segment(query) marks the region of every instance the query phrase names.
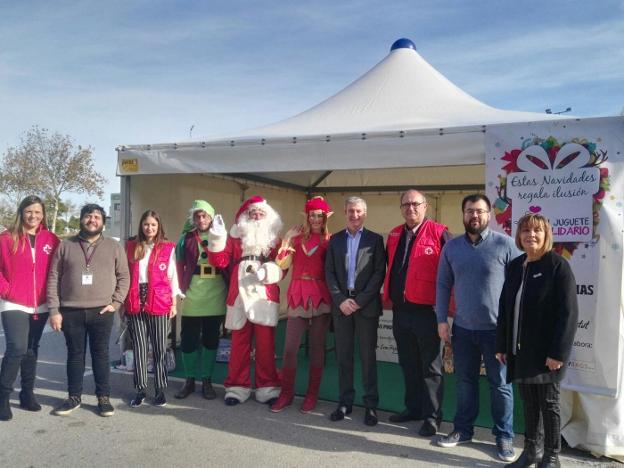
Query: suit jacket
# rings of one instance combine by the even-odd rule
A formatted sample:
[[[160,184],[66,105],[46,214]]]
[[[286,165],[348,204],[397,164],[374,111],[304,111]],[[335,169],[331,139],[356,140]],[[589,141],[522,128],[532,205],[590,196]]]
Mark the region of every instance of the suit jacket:
[[[363,229],[358,248],[355,273],[355,290],[356,294],[353,298],[361,308],[356,313],[368,318],[382,315],[382,305],[380,291],[385,276],[386,260],[384,245],[382,236],[367,229]],[[347,291],[347,267],[346,263],[347,245],[346,229],[333,235],[330,239],[325,262],[325,270],[326,280],[332,299],[332,312],[340,313],[339,306],[343,301],[349,298]]]

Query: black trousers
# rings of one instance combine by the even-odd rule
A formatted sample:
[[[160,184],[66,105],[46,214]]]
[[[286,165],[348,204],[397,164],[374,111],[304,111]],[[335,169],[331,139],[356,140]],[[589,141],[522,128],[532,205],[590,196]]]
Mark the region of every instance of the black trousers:
[[[545,451],[558,454],[561,450],[560,417],[560,383],[528,384],[519,383],[518,386],[523,403],[524,416],[525,422],[525,441],[534,444],[538,447],[544,446]]]
[[[95,392],[97,397],[110,395],[110,388],[109,379],[110,375],[109,342],[115,313],[107,312],[103,314],[98,313],[104,306],[93,308],[61,308],[60,312],[62,316],[62,329],[67,343],[67,365],[68,393],[72,396],[82,396],[87,338],[88,338],[95,384]]]
[[[200,342],[204,348],[211,350],[217,350],[219,342],[219,338],[221,329],[221,325],[224,319],[225,315],[219,315],[215,316],[181,316],[181,349],[183,353],[191,353],[200,349]]]
[[[343,315],[340,311],[332,311],[334,327],[336,352],[339,371],[339,404],[349,406],[353,404],[355,396],[355,391],[353,383],[354,357],[354,346],[356,338],[358,342],[362,374],[362,383],[364,391],[363,398],[364,403],[367,408],[376,408],[379,400],[377,380],[377,370],[376,351],[379,317],[363,317],[358,311],[348,316]]]
[[[21,375],[21,385],[22,391],[32,391],[34,387],[39,344],[49,313],[39,314],[30,314],[17,310],[8,310],[1,313],[2,321],[5,337],[6,347],[0,371],[0,397],[8,397],[12,391],[15,380],[19,371]]]
[[[405,387],[405,395],[404,400],[406,408],[413,416],[433,422],[442,418],[443,380],[442,368],[443,369],[440,339],[438,335],[436,315],[432,306],[402,303],[393,305],[393,333],[397,346],[399,363],[403,372]]]

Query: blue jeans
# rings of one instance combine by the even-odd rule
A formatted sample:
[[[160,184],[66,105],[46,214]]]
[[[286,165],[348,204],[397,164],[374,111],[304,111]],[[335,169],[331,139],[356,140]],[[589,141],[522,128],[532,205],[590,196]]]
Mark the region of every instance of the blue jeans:
[[[513,439],[513,394],[512,385],[506,383],[506,366],[500,364],[495,357],[495,350],[496,330],[470,330],[453,325],[452,342],[455,374],[457,381],[457,408],[454,420],[454,430],[472,438],[474,431],[474,423],[479,412],[479,374],[482,355],[490,388],[491,410],[494,426],[491,433],[498,439]]]

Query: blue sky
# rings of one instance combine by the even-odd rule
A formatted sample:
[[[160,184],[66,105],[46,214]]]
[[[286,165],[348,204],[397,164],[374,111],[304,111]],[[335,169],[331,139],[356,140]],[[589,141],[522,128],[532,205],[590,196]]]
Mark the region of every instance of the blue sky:
[[[394,40],[406,36],[414,41],[420,54],[455,84],[487,104],[506,109],[542,112],[547,108],[562,110],[569,106],[577,116],[619,115],[624,108],[624,0],[568,1],[443,0],[379,1],[177,1],[0,1],[0,153],[19,142],[20,135],[34,124],[72,136],[77,144],[94,147],[97,169],[108,178],[107,194],[119,190],[115,171],[116,145],[188,140],[190,127],[194,124],[193,138],[229,134],[282,119],[300,112],[342,89],[385,57]]]

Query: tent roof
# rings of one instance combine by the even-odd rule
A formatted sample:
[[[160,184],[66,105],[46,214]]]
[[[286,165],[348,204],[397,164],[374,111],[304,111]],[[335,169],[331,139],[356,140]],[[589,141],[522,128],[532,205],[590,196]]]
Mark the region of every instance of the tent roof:
[[[317,105],[295,116],[273,124],[240,133],[231,137],[164,144],[125,146],[119,148],[118,175],[169,173],[225,173],[296,188],[310,189],[322,183],[329,188],[332,171],[359,169],[403,168],[484,164],[483,133],[487,125],[506,123],[561,119],[548,114],[510,111],[493,108],[472,97],[453,84],[419,56],[412,41],[401,39],[394,43],[389,54],[368,72],[336,94]]]
[[[461,127],[549,119],[556,118],[548,114],[502,110],[488,106],[466,93],[447,79],[420,56],[411,40],[402,39],[395,42],[385,58],[361,77],[336,94],[317,105],[293,117],[243,133],[238,137],[288,137],[318,135],[331,135],[347,133],[365,133],[437,128]]]

